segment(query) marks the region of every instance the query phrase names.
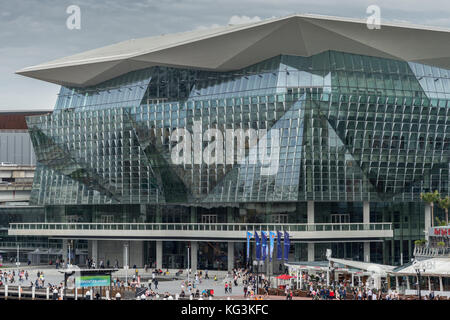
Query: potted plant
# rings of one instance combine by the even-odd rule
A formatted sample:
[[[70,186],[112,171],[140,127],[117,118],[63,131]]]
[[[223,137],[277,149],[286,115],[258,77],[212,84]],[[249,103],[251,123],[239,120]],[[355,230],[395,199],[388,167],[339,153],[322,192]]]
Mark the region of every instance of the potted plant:
[[[416,246],[424,246],[426,244],[426,240],[424,239],[418,239],[420,240],[415,240],[414,243]]]

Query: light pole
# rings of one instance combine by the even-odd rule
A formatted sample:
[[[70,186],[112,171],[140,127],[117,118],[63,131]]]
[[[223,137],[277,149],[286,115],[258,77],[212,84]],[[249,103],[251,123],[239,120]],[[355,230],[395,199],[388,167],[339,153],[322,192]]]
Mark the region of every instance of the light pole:
[[[256,295],[258,294],[259,288],[259,275],[260,265],[263,265],[264,263],[264,261],[262,261],[254,260],[253,263],[254,266],[256,266]]]
[[[421,268],[420,264],[417,261],[413,264],[415,264],[415,267],[414,268],[416,272],[417,276],[417,281],[418,297],[420,301],[421,299],[421,291],[420,284],[421,276],[421,272],[423,273],[425,272],[425,268]]]

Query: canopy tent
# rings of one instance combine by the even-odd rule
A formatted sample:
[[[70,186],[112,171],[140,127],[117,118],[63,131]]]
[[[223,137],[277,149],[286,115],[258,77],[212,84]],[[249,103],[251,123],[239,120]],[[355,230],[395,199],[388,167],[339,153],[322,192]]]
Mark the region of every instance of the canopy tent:
[[[46,255],[48,254],[48,250],[41,250],[38,248],[33,251],[28,253],[28,255]]]
[[[286,274],[281,275],[276,277],[277,279],[286,280],[290,280],[291,278],[295,278],[295,276],[293,276]]]
[[[395,276],[405,276],[410,275],[417,276],[416,268],[419,267],[422,276],[435,276],[450,277],[450,258],[446,258],[433,258],[412,262],[394,269],[388,274]]]
[[[305,271],[320,272],[324,272],[329,271],[329,261],[312,261],[310,262],[295,262],[287,263],[286,265],[290,270],[297,271]],[[334,263],[333,268],[334,272],[355,273],[361,271],[361,269],[355,268],[350,268],[343,265],[339,263]]]

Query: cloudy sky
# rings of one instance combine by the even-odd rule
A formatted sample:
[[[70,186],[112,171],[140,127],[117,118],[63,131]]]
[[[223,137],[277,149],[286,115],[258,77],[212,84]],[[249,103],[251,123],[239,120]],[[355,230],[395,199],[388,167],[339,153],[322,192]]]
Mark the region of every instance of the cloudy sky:
[[[92,0],[0,0],[0,110],[53,109],[59,87],[55,85],[17,75],[13,72],[23,68],[128,39],[144,37],[222,25],[256,21],[273,17],[279,17],[295,13],[309,13],[366,19],[367,15],[366,10],[369,5],[378,5],[381,9],[382,21],[411,23],[450,28],[450,1],[444,0],[276,0]],[[68,30],[65,22],[69,16],[65,10],[71,5],[78,5],[81,11],[81,29]]]

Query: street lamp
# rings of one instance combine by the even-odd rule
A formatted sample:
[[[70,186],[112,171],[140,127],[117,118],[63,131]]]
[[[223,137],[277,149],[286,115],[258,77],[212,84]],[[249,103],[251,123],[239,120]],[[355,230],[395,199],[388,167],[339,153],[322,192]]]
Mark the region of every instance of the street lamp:
[[[421,291],[420,287],[421,273],[423,273],[425,272],[425,268],[421,268],[420,264],[417,261],[413,264],[415,265],[414,268],[417,275],[417,281],[418,295],[420,301],[421,299]]]
[[[259,270],[260,270],[259,266],[264,264],[264,261],[260,260],[261,261],[255,260],[253,262],[254,267],[255,265],[256,267],[256,275],[257,273],[256,280],[256,295],[258,294],[259,290]]]

